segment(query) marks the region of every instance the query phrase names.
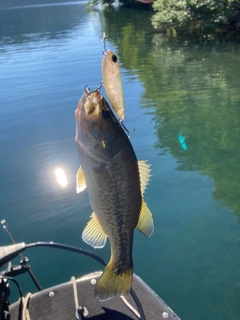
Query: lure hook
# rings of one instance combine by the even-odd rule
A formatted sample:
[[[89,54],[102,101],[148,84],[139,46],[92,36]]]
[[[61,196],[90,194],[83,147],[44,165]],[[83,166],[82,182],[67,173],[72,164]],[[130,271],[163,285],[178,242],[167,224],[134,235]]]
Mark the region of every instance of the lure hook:
[[[88,89],[88,85],[86,85],[85,88],[85,92],[88,94],[92,93],[91,92],[89,88]]]
[[[128,135],[131,133],[132,133],[136,130],[135,129],[133,126],[132,130],[128,130],[124,124],[122,119],[120,119],[120,124],[125,131]]]
[[[100,91],[101,88],[104,87],[104,81],[103,80],[101,81],[99,86],[96,90]]]
[[[97,91],[100,92],[100,90],[103,86],[104,88],[104,83],[105,82],[101,81],[99,87],[98,87],[94,90],[90,93],[92,93]]]

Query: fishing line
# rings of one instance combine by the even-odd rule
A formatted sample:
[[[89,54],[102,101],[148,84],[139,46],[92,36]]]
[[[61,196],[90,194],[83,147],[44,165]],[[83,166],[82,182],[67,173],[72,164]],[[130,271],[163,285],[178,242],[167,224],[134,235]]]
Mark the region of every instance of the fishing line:
[[[105,32],[103,32],[103,36],[102,40],[104,45],[104,50],[103,48],[102,54],[105,55],[107,54],[106,41],[106,36]]]
[[[103,36],[102,40],[104,45],[104,47],[102,51],[102,54],[105,55],[106,55],[107,51],[106,46],[106,34],[104,30],[105,28],[104,18],[103,9],[103,4],[101,1],[101,29]]]

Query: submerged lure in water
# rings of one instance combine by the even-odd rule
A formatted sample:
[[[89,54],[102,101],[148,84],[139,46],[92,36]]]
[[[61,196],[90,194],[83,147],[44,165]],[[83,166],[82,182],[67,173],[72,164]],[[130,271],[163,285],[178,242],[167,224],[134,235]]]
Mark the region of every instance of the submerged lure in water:
[[[104,56],[102,60],[102,76],[106,93],[110,103],[117,115],[123,120],[124,118],[124,96],[122,78],[119,64],[117,55],[115,54],[110,50],[105,50],[104,52]]]
[[[137,161],[133,148],[121,125],[117,120],[108,104],[98,90],[91,92],[86,88],[75,111],[76,121],[76,143],[81,165],[77,174],[77,193],[87,188],[93,213],[82,235],[84,241],[95,248],[104,247],[108,236],[110,242],[111,250],[111,258],[96,285],[95,294],[100,300],[107,300],[114,296],[128,294],[131,287],[133,273],[132,248],[134,228],[140,230],[147,238],[153,233],[153,222],[151,213],[142,197],[150,176],[150,167],[145,161]]]

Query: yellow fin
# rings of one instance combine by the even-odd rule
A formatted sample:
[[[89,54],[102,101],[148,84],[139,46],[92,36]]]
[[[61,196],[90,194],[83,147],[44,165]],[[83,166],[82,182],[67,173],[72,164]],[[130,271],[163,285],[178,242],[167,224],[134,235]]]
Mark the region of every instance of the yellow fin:
[[[150,167],[151,165],[146,162],[148,161],[139,160],[138,163],[140,177],[141,187],[141,191],[142,195],[143,195],[147,185],[149,181],[151,176],[150,173],[151,169]]]
[[[146,237],[150,237],[152,234],[154,230],[154,226],[153,222],[152,215],[144,199],[142,199],[142,205],[139,218],[138,223],[136,227],[139,231],[143,233]]]
[[[77,172],[76,179],[76,192],[79,193],[85,190],[87,186],[86,187],[86,182],[85,175],[81,167],[82,166],[80,166]]]
[[[130,291],[132,283],[133,273],[133,267],[131,266],[128,268],[119,272],[114,272],[116,271],[114,266],[112,262],[112,260],[110,260],[110,261],[103,272],[103,273],[97,283],[95,289],[95,296],[101,301],[105,301],[115,296],[124,295],[128,294]]]
[[[82,236],[83,241],[84,241],[88,244],[94,248],[101,248],[105,246],[107,240],[107,236],[104,232],[100,224],[97,219],[97,217],[95,213],[93,213],[90,220],[87,224],[87,225],[83,231]]]

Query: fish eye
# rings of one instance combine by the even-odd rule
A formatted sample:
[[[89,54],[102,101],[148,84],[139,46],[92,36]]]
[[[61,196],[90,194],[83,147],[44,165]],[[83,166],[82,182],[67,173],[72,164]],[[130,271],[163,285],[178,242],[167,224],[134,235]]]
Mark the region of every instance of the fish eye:
[[[106,119],[110,118],[110,114],[109,110],[102,110],[102,114],[105,119]]]
[[[116,55],[114,53],[111,58],[114,63],[116,63],[118,59]]]

